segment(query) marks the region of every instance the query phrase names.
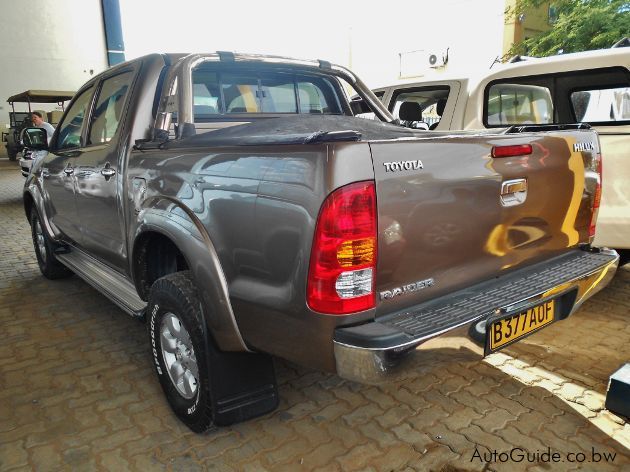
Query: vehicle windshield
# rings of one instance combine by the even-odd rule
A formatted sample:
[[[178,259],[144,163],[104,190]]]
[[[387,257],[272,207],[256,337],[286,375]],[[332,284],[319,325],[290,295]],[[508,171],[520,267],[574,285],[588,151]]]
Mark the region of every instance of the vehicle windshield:
[[[30,112],[9,112],[10,122],[10,128],[16,128],[24,124],[30,125]]]

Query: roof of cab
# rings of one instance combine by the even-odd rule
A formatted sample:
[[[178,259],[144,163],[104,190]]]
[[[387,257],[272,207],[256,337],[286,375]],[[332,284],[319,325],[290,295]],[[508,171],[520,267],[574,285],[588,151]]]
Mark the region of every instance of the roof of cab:
[[[592,69],[617,66],[621,65],[630,69],[630,48],[613,48],[607,49],[594,50],[539,58],[528,58],[522,61],[504,64],[495,68],[483,78],[485,80],[492,80],[505,77],[510,77],[560,72]]]

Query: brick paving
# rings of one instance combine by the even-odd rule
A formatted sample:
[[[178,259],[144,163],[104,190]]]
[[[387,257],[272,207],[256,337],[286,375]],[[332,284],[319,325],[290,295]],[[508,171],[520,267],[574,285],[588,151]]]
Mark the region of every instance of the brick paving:
[[[447,365],[438,359],[432,368],[410,373],[403,379],[381,387],[359,385],[328,374],[311,371],[280,360],[276,362],[281,404],[275,412],[252,421],[200,435],[189,432],[171,413],[153,373],[145,328],[77,277],[59,281],[48,281],[39,274],[21,201],[22,179],[15,163],[0,159],[0,326],[0,470],[106,469],[111,470],[433,470],[440,471],[471,470],[630,470],[630,422],[603,409],[608,376],[630,358],[630,264],[620,271],[610,286],[588,301],[576,315],[478,363],[461,360]],[[515,463],[474,457],[492,451],[509,452],[513,447],[539,454],[549,449],[560,454],[562,462],[550,465],[543,459]],[[614,462],[605,462],[603,454],[616,454]],[[592,463],[593,450],[603,458],[599,463]]]

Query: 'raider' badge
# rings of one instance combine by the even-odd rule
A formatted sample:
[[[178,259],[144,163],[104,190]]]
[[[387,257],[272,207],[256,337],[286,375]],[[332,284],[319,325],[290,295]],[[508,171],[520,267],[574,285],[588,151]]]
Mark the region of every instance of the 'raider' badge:
[[[380,292],[380,299],[382,300],[391,299],[396,297],[402,295],[419,291],[434,285],[434,279],[432,278],[427,279],[408,284],[401,287],[396,287],[390,290]]]
[[[386,162],[382,164],[386,167],[386,172],[396,172],[406,170],[416,170],[423,169],[423,164],[421,160],[407,160],[409,161],[404,161]]]

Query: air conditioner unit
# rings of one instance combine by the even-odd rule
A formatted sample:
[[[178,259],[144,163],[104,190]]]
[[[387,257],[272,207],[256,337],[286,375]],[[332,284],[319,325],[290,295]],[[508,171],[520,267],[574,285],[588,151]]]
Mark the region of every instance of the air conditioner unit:
[[[440,52],[436,51],[427,53],[428,62],[428,66],[432,68],[438,68],[444,66],[448,63],[448,49],[444,52]]]

